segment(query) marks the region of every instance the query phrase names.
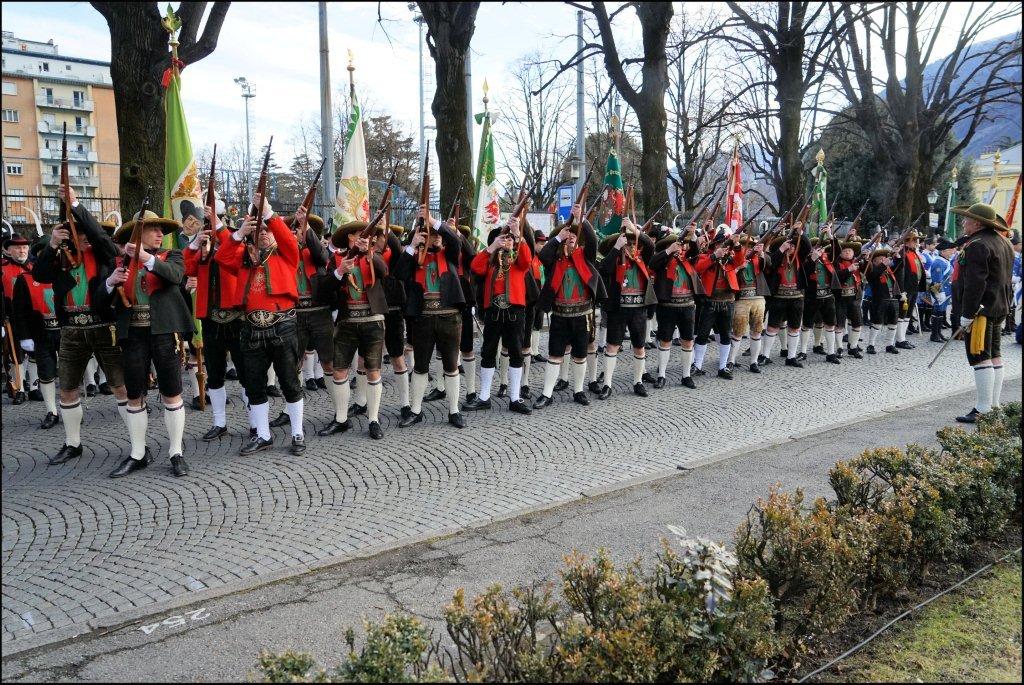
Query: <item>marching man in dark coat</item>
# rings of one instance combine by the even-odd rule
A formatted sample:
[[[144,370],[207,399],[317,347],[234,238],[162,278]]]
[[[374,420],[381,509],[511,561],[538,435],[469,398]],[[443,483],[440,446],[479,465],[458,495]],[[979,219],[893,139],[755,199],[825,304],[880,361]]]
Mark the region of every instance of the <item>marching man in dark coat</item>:
[[[968,239],[963,246],[953,277],[954,299],[959,303],[960,325],[964,329],[968,361],[973,369],[977,396],[975,405],[969,413],[956,419],[963,423],[974,423],[978,415],[999,407],[1003,373],[1000,343],[1002,326],[1009,311],[1010,291],[1014,254],[1010,242],[1000,234],[999,230],[1007,230],[1007,223],[989,204],[977,203],[970,206],[956,206],[951,211],[964,217],[962,224]]]

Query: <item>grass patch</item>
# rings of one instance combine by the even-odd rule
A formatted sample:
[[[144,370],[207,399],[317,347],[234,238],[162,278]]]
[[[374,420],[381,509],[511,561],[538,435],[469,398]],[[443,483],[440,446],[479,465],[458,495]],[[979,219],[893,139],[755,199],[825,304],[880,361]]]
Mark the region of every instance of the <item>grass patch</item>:
[[[1022,589],[1020,556],[1002,564],[893,627],[863,650],[835,667],[830,674],[822,674],[824,680],[837,682],[1022,682],[1021,641]]]

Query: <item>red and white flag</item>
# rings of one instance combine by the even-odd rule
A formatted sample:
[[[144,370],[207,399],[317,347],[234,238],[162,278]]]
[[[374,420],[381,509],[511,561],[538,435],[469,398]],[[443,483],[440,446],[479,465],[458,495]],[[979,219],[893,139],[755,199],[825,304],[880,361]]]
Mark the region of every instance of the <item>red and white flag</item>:
[[[738,149],[735,149],[730,163],[728,178],[728,190],[726,200],[726,209],[725,222],[733,233],[737,232],[743,224],[743,196],[741,168]]]

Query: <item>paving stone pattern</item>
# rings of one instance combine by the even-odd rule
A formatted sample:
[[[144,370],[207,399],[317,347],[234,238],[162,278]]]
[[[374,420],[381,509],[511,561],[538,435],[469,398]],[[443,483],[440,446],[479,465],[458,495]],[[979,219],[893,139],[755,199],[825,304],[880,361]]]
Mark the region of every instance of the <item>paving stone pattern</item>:
[[[504,517],[525,509],[579,498],[582,493],[736,451],[967,387],[973,381],[960,349],[950,350],[930,372],[923,368],[938,346],[921,343],[917,350],[828,366],[815,354],[805,370],[789,369],[777,362],[758,376],[739,368],[733,382],[713,378],[717,358],[712,345],[697,392],[679,386],[678,348],[674,348],[667,386],[644,399],[632,395],[630,352],[622,353],[613,397],[584,409],[573,403],[569,392],[557,393],[555,404],[526,418],[507,412],[507,400],[496,400],[493,411],[467,414],[468,429],[460,431],[446,424],[446,402],[425,403],[426,422],[399,430],[397,395],[386,370],[382,442],[368,439],[365,416],[354,419],[355,430],[325,439],[314,435],[333,415],[327,392],[307,393],[305,428],[309,450],[299,458],[287,454],[287,429],[277,429],[274,449],[246,459],[237,455],[248,428],[235,383],[229,383],[229,436],[209,444],[197,439],[210,425],[210,413],[189,412],[184,450],[193,472],[177,480],[170,473],[161,408],[154,399],[148,434],[157,459],[149,469],[115,481],[106,476],[129,451],[127,436],[111,396],[85,399],[84,456],[55,468],[46,461],[62,445],[63,429],[37,430],[43,412],[41,402],[3,407],[2,544],[2,642],[6,645],[56,629],[75,627],[128,610],[159,607],[193,593],[294,570],[377,546]],[[1007,358],[1007,378],[1021,375],[1017,348]],[[536,393],[542,383],[543,364],[534,364],[531,383]],[[272,399],[271,417],[284,405]]]

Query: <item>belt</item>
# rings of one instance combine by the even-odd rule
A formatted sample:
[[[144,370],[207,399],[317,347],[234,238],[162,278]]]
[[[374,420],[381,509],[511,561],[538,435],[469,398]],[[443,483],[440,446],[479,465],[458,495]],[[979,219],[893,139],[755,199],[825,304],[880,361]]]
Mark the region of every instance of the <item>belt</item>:
[[[59,323],[56,318],[44,318],[43,321],[44,328],[49,329],[59,329]]]
[[[684,295],[686,296],[672,297],[668,300],[660,303],[662,306],[679,308],[680,307],[691,307],[695,306],[695,301],[693,295]]]
[[[132,307],[131,312],[130,325],[134,327],[149,327],[151,323],[151,313],[148,305],[142,306],[136,305]]]
[[[839,290],[840,296],[845,297],[852,297],[856,296],[856,287],[844,287]]]
[[[711,299],[712,302],[721,303],[731,303],[735,301],[735,294],[731,291],[724,292],[724,291],[713,292]]]
[[[635,307],[644,306],[645,296],[641,294],[629,295],[620,294],[620,307]]]
[[[831,289],[827,288],[816,288],[816,297],[819,299],[826,299],[832,297],[832,293]]]
[[[571,318],[589,315],[593,310],[593,303],[588,301],[577,303],[555,303],[553,309],[553,314],[566,318]]]
[[[282,322],[295,317],[295,309],[289,309],[281,311],[254,310],[245,314],[246,321],[253,327],[263,329],[272,327]]]
[[[295,309],[301,313],[312,312],[325,310],[328,308],[327,305],[316,305],[304,306],[301,299]]]
[[[499,309],[508,309],[511,305],[505,293],[500,293],[502,294],[495,295],[492,299],[491,305]]]
[[[365,319],[375,315],[368,306],[364,308],[352,309],[350,308],[346,310],[344,316],[339,316],[340,319],[345,320]]]
[[[784,286],[780,286],[774,296],[778,298],[792,298],[803,297],[803,292],[799,289],[795,287]]]
[[[756,286],[752,287],[745,287],[740,289],[739,296],[740,299],[753,299],[760,296],[757,293]]]
[[[235,320],[241,317],[242,313],[238,310],[212,309],[208,311],[207,319],[219,324],[225,324]]]
[[[68,313],[67,325],[79,327],[90,327],[94,326],[105,325],[105,323],[99,315],[88,311],[78,311],[80,312]]]

